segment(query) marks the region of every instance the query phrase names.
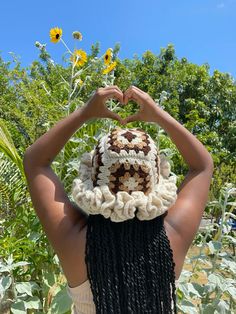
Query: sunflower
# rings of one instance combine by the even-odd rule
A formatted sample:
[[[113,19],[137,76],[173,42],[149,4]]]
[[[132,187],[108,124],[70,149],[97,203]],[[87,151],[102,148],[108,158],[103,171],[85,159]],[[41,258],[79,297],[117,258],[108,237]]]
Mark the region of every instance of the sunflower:
[[[107,68],[103,70],[103,74],[106,74],[110,72],[116,67],[117,63],[115,60],[114,62],[110,64]]]
[[[51,42],[56,43],[60,41],[62,34],[62,29],[57,27],[54,28],[53,27],[50,31],[50,34]]]
[[[78,31],[74,31],[72,34],[73,38],[81,41],[82,39],[82,34]]]
[[[112,49],[110,48],[108,49],[107,50],[104,57],[104,61],[105,65],[109,65],[111,63],[112,53]]]
[[[75,50],[73,56],[71,56],[71,61],[73,62],[74,66],[83,66],[86,61],[87,63],[87,56],[86,52],[81,49],[77,50]]]

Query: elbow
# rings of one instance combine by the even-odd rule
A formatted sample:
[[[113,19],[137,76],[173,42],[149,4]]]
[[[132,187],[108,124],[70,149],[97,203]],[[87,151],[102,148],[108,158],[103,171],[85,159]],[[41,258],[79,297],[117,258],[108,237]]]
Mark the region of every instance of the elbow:
[[[35,151],[35,149],[31,149],[31,146],[27,148],[23,156],[23,166],[25,173],[29,171],[32,171],[32,169],[42,167],[49,167],[53,161],[45,159],[42,155]]]
[[[25,175],[28,181],[30,179],[35,172],[36,169],[38,168],[36,164],[35,165],[34,157],[29,150],[30,149],[27,149],[24,154],[23,157],[23,167]]]
[[[208,155],[204,156],[203,162],[197,167],[189,167],[189,170],[192,171],[205,171],[212,172],[213,174],[214,168],[214,162],[212,157],[211,154],[206,154]]]
[[[26,173],[33,165],[33,159],[34,159],[31,153],[30,148],[29,146],[25,151],[23,157],[23,164],[24,172]]]
[[[213,174],[214,168],[214,162],[212,157],[210,153],[208,156],[208,158],[206,158],[206,164],[204,168],[204,170],[207,170],[212,171]]]

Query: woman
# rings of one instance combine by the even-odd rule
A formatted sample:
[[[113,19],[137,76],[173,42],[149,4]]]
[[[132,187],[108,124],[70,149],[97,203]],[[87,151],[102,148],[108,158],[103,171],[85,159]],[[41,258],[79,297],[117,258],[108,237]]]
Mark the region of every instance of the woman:
[[[213,170],[213,161],[210,154],[197,138],[154,102],[148,94],[133,85],[123,93],[116,85],[103,88],[99,88],[83,107],[78,109],[62,120],[27,149],[24,158],[24,167],[33,204],[48,238],[58,256],[68,283],[67,289],[74,302],[74,313],[176,313],[175,282],[179,278],[187,252],[197,232],[207,201]],[[71,202],[65,192],[62,184],[51,168],[51,163],[72,135],[87,121],[96,118],[109,118],[117,120],[123,125],[133,121],[157,122],[168,134],[182,155],[189,168],[187,175],[178,189],[175,197],[174,181],[170,182],[168,165],[162,160],[148,135],[139,130],[114,131],[102,139],[103,143],[98,145],[92,155],[92,159],[81,158],[80,178],[73,181],[73,195],[75,203]],[[138,103],[140,107],[139,112],[122,120],[116,113],[110,112],[104,103],[110,98],[114,98],[124,105],[131,99]],[[118,166],[116,158],[107,173],[106,160],[103,155],[109,152],[118,158],[122,148],[127,153]],[[128,145],[133,149],[139,148],[134,152],[144,156],[144,164],[134,164],[134,154],[127,150]],[[158,195],[151,195],[159,184],[162,188],[170,186],[171,192],[166,189]],[[121,174],[120,169],[130,169],[132,164],[132,171],[127,175]],[[121,205],[117,205],[118,195],[123,195]],[[153,165],[153,159],[156,165],[151,171],[147,165]],[[152,148],[144,152],[148,145]],[[139,189],[134,179],[140,183]],[[108,205],[110,196],[113,200]]]

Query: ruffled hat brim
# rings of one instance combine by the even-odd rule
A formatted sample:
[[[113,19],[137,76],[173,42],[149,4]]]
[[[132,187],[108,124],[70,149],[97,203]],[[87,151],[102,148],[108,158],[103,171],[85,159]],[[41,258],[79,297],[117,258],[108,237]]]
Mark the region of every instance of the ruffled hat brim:
[[[107,185],[99,186],[94,187],[91,177],[92,163],[92,152],[83,154],[81,160],[79,172],[80,176],[73,181],[72,188],[72,195],[74,200],[82,210],[89,214],[102,214],[105,218],[109,218],[114,222],[120,222],[134,218],[136,213],[137,218],[140,220],[150,220],[165,213],[175,202],[177,198],[177,188],[176,184],[177,176],[173,173],[170,177],[170,166],[166,157],[161,154],[160,173],[159,182],[153,191],[146,196],[142,191],[133,191],[130,194],[124,191],[120,191],[115,194],[111,193]]]

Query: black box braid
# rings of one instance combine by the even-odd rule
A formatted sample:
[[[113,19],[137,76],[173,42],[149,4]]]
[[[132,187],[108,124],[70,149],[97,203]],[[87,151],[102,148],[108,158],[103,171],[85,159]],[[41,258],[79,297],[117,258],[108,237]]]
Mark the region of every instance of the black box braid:
[[[140,221],[137,217],[129,220],[117,223],[110,220],[101,215],[89,215],[87,228],[86,243],[86,253],[85,258],[87,270],[97,314],[131,314],[141,314],[145,313],[156,314],[163,313],[167,314],[177,313],[176,300],[176,292],[173,253],[163,223],[163,218],[166,213],[151,220]]]

